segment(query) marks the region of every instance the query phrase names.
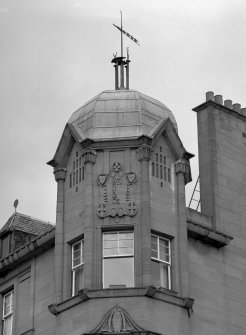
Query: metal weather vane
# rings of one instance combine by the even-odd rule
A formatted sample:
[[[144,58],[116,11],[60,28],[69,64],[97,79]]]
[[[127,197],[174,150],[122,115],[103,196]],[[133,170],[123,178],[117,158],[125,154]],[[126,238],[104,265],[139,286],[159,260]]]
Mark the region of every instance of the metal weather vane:
[[[139,41],[123,29],[122,22],[122,11],[120,11],[121,15],[121,27],[117,26],[118,25],[113,24],[119,31],[120,29],[121,35],[121,57],[123,57],[123,34],[124,34],[137,44],[140,46]]]
[[[116,90],[123,89],[129,89],[129,65],[130,61],[129,56],[129,48],[127,48],[127,58],[123,56],[123,34],[124,34],[128,37],[134,42],[140,46],[139,41],[134,37],[124,30],[122,24],[122,11],[120,11],[121,13],[121,25],[120,27],[114,24],[113,24],[121,33],[121,54],[120,58],[119,55],[117,58],[117,53],[113,54],[114,58],[111,62],[115,64],[115,88]],[[124,85],[124,66],[126,70],[126,88]],[[120,68],[120,87],[119,84],[119,79],[118,68]]]

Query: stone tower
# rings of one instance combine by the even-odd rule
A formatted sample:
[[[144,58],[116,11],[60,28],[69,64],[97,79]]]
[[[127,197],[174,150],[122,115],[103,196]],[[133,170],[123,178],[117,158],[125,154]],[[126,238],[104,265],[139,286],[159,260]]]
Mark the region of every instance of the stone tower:
[[[112,61],[115,65],[115,90],[100,93],[72,114],[65,128],[56,152],[49,164],[54,167],[54,173],[57,183],[57,212],[55,254],[55,274],[56,302],[49,308],[57,317],[59,334],[64,334],[65,324],[77,323],[81,334],[108,331],[118,332],[127,331],[155,333],[163,333],[162,323],[174,320],[179,313],[180,319],[176,327],[181,328],[182,320],[187,318],[194,300],[189,297],[189,284],[185,195],[185,184],[191,180],[189,159],[194,156],[186,151],[178,135],[177,123],[171,111],[162,103],[144,94],[128,88],[130,78],[126,78],[127,88],[118,85],[118,66],[122,68],[122,60],[119,56]],[[69,328],[72,334],[78,334]]]

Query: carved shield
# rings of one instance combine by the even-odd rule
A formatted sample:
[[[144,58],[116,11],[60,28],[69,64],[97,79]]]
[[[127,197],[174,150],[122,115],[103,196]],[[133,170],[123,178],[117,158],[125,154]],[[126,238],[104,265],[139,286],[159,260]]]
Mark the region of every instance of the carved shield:
[[[132,172],[131,172],[127,174],[127,178],[130,184],[134,183],[136,180],[136,174]]]
[[[103,185],[105,184],[107,179],[107,175],[103,174],[102,174],[98,176],[98,184],[102,186]]]

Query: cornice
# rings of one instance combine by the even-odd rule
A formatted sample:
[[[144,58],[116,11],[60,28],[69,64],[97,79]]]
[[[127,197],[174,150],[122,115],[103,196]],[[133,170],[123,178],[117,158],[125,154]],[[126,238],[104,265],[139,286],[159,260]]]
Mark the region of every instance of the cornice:
[[[159,288],[152,286],[147,287],[137,288],[124,288],[112,289],[90,290],[84,289],[79,291],[78,295],[62,302],[58,304],[53,304],[49,306],[49,310],[52,314],[57,315],[71,308],[76,305],[83,303],[88,300],[99,299],[113,298],[138,297],[144,297],[153,299],[178,306],[187,309],[189,315],[192,308],[195,299],[187,297],[180,297],[177,292]]]
[[[48,232],[42,235],[37,237],[18,249],[17,249],[12,252],[6,257],[0,260],[0,277],[4,275],[9,271],[12,270],[25,261],[29,260],[29,259],[42,253],[50,248],[54,246],[55,240],[55,226],[54,228]]]

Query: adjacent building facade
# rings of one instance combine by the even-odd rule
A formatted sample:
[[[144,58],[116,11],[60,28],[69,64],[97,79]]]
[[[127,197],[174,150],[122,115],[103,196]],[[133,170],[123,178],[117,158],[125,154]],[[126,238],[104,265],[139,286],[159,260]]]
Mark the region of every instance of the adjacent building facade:
[[[246,171],[246,111],[232,102],[210,92],[206,93],[206,101],[193,110],[197,113],[199,156],[201,212],[186,207],[185,194],[185,185],[191,181],[190,160],[193,156],[184,147],[178,133],[177,123],[171,111],[162,103],[141,93],[118,85],[118,66],[123,67],[121,58],[115,60],[116,81],[115,90],[102,92],[73,113],[66,125],[54,157],[48,164],[52,166],[57,184],[57,214],[55,227],[16,212],[1,230],[0,290],[2,323],[2,335],[22,335],[26,334],[49,335],[116,334],[123,333],[127,334],[218,335],[232,334],[243,335],[246,331]]]

